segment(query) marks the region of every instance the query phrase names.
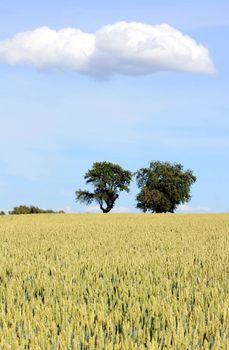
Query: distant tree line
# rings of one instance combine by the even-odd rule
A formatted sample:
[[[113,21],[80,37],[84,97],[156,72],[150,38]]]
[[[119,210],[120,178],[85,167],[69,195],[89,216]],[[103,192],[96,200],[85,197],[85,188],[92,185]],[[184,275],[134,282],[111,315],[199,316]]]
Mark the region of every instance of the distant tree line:
[[[137,195],[136,199],[137,203],[136,207],[144,212],[160,213],[164,213],[168,212],[172,213],[177,209],[178,205],[185,203],[191,199],[190,190],[191,186],[196,180],[196,178],[191,170],[184,170],[181,164],[167,162],[153,161],[149,164],[149,167],[142,168],[133,174],[131,171],[125,170],[119,165],[108,162],[98,162],[94,163],[91,169],[84,176],[86,183],[93,187],[93,191],[81,190],[76,191],[76,201],[90,205],[93,201],[98,204],[102,212],[106,213],[110,212],[113,208],[117,199],[119,198],[120,192],[124,191],[129,192],[129,188],[132,178],[136,178],[137,185],[140,191]]]
[[[60,210],[61,211],[56,211],[49,209],[45,210],[35,206],[31,206],[21,205],[17,207],[14,207],[12,211],[9,212],[10,215],[28,214],[45,214],[60,213],[64,213],[64,211]]]
[[[47,214],[60,213],[64,213],[64,210],[56,211],[49,209],[45,210],[40,208],[36,206],[31,206],[21,205],[13,208],[13,210],[9,211],[8,215],[12,215],[29,214]],[[0,211],[0,215],[4,215],[7,214],[3,211]]]

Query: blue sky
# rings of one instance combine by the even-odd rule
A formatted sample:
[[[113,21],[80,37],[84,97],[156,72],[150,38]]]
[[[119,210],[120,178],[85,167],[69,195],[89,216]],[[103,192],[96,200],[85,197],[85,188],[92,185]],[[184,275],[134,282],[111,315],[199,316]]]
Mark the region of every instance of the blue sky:
[[[166,23],[182,32],[208,48],[217,71],[215,76],[172,71],[139,76],[116,75],[110,79],[98,79],[69,70],[65,71],[41,70],[30,66],[0,62],[0,122],[0,208],[6,210],[20,204],[31,204],[46,208],[61,209],[78,212],[88,210],[84,207],[75,203],[74,195],[75,189],[84,188],[84,174],[93,162],[106,160],[115,162],[132,171],[147,165],[152,160],[165,160],[183,163],[185,168],[192,168],[199,181],[192,187],[192,200],[182,210],[190,212],[228,212],[229,150],[229,51],[228,47],[229,27],[229,1],[155,1],[149,0],[133,1],[78,1],[58,0],[46,2],[1,0],[0,5],[0,41],[10,39],[17,33],[35,29],[44,26],[57,30],[68,27],[79,28],[85,32],[94,32],[105,25],[121,21],[138,22],[152,25]],[[135,211],[136,186],[132,184],[130,195],[122,194],[117,204],[117,210]]]

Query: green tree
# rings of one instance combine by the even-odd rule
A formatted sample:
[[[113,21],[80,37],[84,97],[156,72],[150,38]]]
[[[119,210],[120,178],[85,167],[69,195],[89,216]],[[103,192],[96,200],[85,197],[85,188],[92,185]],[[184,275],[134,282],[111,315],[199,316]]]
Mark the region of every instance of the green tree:
[[[109,163],[111,162],[95,162],[90,170],[85,174],[84,179],[86,180],[86,184],[90,184],[94,187],[94,191],[92,192],[81,190],[75,191],[76,197],[76,201],[82,202],[88,205],[94,201],[99,204],[99,206],[103,213],[108,213],[113,209],[115,202],[119,196],[120,191],[124,191],[129,192],[129,187],[131,180],[132,175],[130,171],[125,170],[117,164]]]
[[[10,215],[14,215],[29,214],[44,214],[58,213],[53,210],[49,209],[48,210],[40,209],[39,207],[33,206],[19,205],[21,206],[15,207],[14,207],[12,211],[9,212]],[[61,213],[63,212],[62,210]]]
[[[172,213],[176,210],[177,206],[190,200],[191,199],[190,190],[191,185],[196,181],[196,178],[191,170],[183,170],[183,166],[181,164],[166,162],[154,161],[150,163],[149,168],[141,168],[136,173],[137,186],[141,189],[136,198],[137,202],[137,208],[141,209],[144,212],[151,211],[149,212],[161,213],[170,212]]]
[[[2,209],[0,212],[0,215],[5,215],[5,213]]]
[[[30,214],[31,210],[29,209],[31,208],[25,205],[19,205],[21,206],[14,207],[12,211],[9,212],[10,215],[17,215],[26,214]]]

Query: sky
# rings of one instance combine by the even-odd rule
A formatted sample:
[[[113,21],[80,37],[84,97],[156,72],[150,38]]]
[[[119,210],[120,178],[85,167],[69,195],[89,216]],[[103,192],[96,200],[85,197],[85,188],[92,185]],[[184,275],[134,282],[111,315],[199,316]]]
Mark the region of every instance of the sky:
[[[120,0],[68,0],[32,1],[0,0],[0,209],[7,211],[20,204],[36,205],[42,208],[63,209],[68,212],[98,211],[96,205],[86,207],[75,202],[75,190],[85,188],[84,173],[97,161],[111,161],[133,171],[146,166],[153,160],[169,161],[183,164],[185,169],[192,169],[198,180],[191,189],[192,200],[178,209],[182,212],[228,212],[229,148],[229,2],[225,0],[212,1],[201,0],[184,1]],[[116,205],[115,212],[137,212],[135,198],[138,191],[133,181],[130,194],[121,193]]]

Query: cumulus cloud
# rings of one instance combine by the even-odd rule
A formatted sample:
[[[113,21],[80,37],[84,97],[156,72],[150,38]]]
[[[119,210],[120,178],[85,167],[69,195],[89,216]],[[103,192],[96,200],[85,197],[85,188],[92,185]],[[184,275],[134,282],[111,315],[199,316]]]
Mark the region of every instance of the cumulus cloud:
[[[104,26],[94,33],[85,33],[79,29],[71,28],[65,28],[57,31],[46,27],[42,27],[34,30],[16,34],[12,39],[0,41],[0,61],[9,64],[26,64],[34,66],[39,69],[73,70],[82,73],[102,77],[108,77],[115,74],[132,75],[143,75],[150,74],[161,71],[174,71],[211,74],[215,74],[215,69],[207,48],[197,43],[195,40],[176,29],[166,24],[154,25],[150,25],[134,22],[120,22],[110,25]]]

